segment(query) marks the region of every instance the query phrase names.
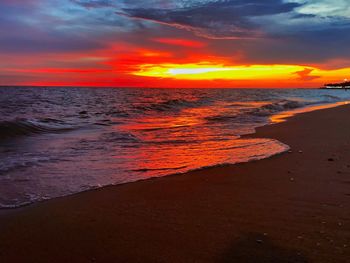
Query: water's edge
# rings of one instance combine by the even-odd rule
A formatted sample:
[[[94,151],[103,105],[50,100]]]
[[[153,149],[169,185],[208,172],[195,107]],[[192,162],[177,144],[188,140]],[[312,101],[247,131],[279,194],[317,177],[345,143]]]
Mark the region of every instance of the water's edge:
[[[2,207],[0,209],[0,215],[12,211],[12,212],[17,211],[35,206],[44,202],[52,201],[63,198],[73,196],[92,191],[100,191],[106,188],[125,185],[142,181],[159,179],[164,177],[173,176],[184,175],[188,173],[209,169],[217,167],[225,167],[245,163],[253,162],[265,159],[288,152],[290,149],[290,147],[282,142],[276,140],[272,138],[274,140],[278,143],[282,145],[286,146],[284,151],[272,154],[264,158],[260,158],[254,159],[247,161],[238,162],[234,163],[223,163],[209,166],[205,166],[198,168],[176,173],[171,173],[163,176],[159,176],[122,183],[112,184],[92,188],[78,192],[61,196],[30,202],[16,206]],[[341,101],[341,102],[321,104],[312,105],[291,110],[280,112],[270,117],[270,122],[266,124],[259,126],[255,128],[253,133],[241,135],[240,138],[252,138],[254,134],[254,138],[258,138],[256,129],[266,126],[275,125],[279,123],[285,122],[297,115],[304,114],[310,112],[338,107],[343,106],[350,104],[350,101]]]

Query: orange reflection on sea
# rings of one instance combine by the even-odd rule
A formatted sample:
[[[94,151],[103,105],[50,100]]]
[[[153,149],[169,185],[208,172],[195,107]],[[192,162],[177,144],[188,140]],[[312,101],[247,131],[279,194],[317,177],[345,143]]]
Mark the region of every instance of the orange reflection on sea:
[[[236,108],[229,104],[219,107],[212,105],[182,110],[179,114],[166,115],[161,113],[155,113],[149,116],[144,116],[136,122],[118,126],[118,128],[135,135],[141,142],[141,146],[134,148],[131,155],[126,151],[123,157],[127,160],[132,172],[138,172],[145,178],[174,173],[181,173],[201,167],[213,166],[219,164],[230,164],[265,158],[272,155],[285,151],[288,147],[280,142],[270,139],[247,138],[242,139],[237,135],[232,132],[232,126],[233,120],[227,121],[227,127],[221,123],[217,125],[210,119],[223,114],[233,115],[237,114]],[[115,157],[120,159],[120,151]]]
[[[270,122],[273,123],[280,123],[286,121],[286,119],[287,119],[301,113],[304,113],[319,110],[331,108],[343,105],[346,105],[350,103],[350,101],[345,101],[341,102],[338,102],[330,104],[315,105],[303,108],[295,109],[296,110],[285,111],[281,112],[270,117]]]

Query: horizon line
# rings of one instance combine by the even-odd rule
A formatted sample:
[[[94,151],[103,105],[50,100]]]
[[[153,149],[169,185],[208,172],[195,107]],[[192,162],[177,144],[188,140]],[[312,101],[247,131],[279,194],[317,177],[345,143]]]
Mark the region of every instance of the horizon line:
[[[142,86],[144,87],[138,86],[124,86],[126,87],[120,86],[100,86],[76,85],[78,86],[70,85],[0,85],[0,88],[7,88],[11,87],[18,88],[22,87],[27,88],[100,88],[133,89],[143,89],[147,88],[152,89],[320,89],[320,87],[160,87]]]

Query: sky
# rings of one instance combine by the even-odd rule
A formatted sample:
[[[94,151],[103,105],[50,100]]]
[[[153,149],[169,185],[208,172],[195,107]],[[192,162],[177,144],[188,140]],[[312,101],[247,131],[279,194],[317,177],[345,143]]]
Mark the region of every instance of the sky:
[[[350,77],[350,0],[164,0],[0,0],[0,85],[106,86],[117,87],[290,87],[318,87],[329,82],[340,82]]]

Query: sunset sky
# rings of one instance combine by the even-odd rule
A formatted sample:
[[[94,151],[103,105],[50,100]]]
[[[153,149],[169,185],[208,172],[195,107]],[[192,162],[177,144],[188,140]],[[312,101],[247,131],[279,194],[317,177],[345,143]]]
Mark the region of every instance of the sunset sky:
[[[338,82],[350,77],[350,0],[344,0],[187,0],[52,0],[0,0],[0,85],[61,85],[84,86],[149,87],[318,87],[328,82]]]

